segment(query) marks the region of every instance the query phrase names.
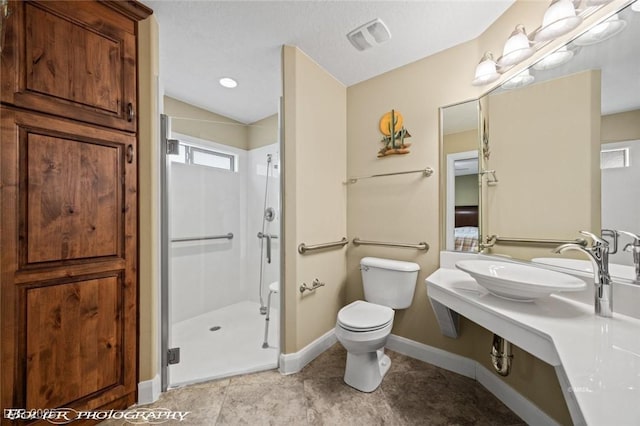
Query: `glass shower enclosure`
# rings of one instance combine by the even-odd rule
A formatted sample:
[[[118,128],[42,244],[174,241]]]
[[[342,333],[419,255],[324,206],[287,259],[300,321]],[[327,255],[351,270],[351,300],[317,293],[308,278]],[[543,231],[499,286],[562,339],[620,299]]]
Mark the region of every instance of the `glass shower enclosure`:
[[[223,377],[277,367],[279,353],[280,261],[280,173],[277,117],[273,117],[273,136],[251,144],[251,131],[247,130],[249,143],[239,147],[221,143],[209,135],[205,138],[172,131],[172,125],[188,119],[163,115],[161,119],[163,148],[161,153],[162,217],[162,385],[163,389]]]

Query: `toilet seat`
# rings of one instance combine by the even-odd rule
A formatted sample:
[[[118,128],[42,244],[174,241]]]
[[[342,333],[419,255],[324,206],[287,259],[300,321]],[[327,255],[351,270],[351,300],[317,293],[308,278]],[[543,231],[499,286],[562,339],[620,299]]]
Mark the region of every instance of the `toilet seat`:
[[[378,330],[387,326],[393,321],[394,315],[394,310],[388,307],[359,300],[352,303],[342,308],[338,313],[337,322],[340,327],[346,330],[354,332],[368,332]]]

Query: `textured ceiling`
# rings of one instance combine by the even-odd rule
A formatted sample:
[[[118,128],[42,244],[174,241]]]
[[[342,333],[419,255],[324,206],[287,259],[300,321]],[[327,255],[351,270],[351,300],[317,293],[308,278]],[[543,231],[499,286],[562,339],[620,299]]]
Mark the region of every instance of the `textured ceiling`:
[[[344,85],[349,86],[477,37],[511,5],[514,0],[345,1],[188,1],[182,0],[142,1],[153,9],[160,26],[160,72],[165,94],[246,123],[251,123],[277,112],[278,99],[281,93],[280,52],[282,44],[296,45]],[[367,51],[357,51],[345,37],[349,31],[376,18],[381,18],[390,30],[392,39]],[[217,82],[222,76],[231,76],[239,81],[237,89],[223,89]]]

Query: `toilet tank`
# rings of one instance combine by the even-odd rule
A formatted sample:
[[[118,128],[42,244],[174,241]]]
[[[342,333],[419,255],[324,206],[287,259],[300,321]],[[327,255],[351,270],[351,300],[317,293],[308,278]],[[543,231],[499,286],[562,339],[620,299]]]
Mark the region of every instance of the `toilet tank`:
[[[370,257],[366,257],[361,260],[360,264],[363,283],[365,300],[369,302],[386,306],[395,309],[407,309],[411,304],[414,296],[417,279],[420,267],[417,263],[402,261]]]

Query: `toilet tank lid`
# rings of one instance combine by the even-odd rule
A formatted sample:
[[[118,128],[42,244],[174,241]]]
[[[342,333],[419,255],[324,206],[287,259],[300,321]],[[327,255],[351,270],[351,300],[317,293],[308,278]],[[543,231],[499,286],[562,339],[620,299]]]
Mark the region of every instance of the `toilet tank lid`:
[[[361,259],[360,266],[376,267],[376,268],[399,271],[408,272],[419,271],[420,267],[417,263],[395,260],[379,258],[371,257],[366,257]]]

